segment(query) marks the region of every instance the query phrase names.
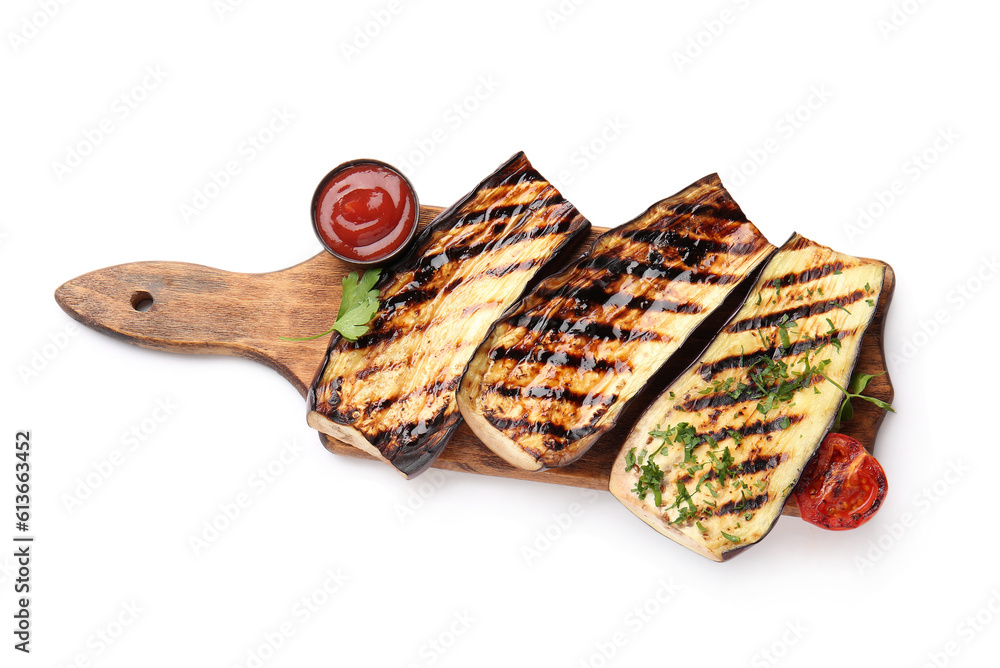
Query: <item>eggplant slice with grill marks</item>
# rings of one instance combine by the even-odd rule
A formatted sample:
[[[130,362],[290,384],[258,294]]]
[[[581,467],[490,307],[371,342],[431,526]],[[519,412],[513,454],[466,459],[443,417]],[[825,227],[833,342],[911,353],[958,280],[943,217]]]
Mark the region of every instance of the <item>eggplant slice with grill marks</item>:
[[[309,425],[389,463],[407,477],[418,475],[438,457],[461,419],[455,397],[464,369],[496,319],[523,294],[528,284],[574,240],[589,231],[590,223],[533,168],[523,153],[518,153],[456,204],[438,215],[420,235],[413,250],[378,281],[380,308],[368,331],[353,343],[335,334],[309,396]]]
[[[638,218],[599,237],[587,254],[563,272],[544,280],[498,323],[473,359],[463,379],[458,399],[462,414],[479,438],[506,461],[527,471],[564,466],[576,460],[614,424],[627,402],[633,398],[700,324],[775,249],[745,216],[714,173],[651,207]]]
[[[767,264],[747,300],[701,357],[652,404],[634,426],[613,465],[609,489],[627,508],[659,532],[712,560],[721,561],[764,537],[779,516],[802,471],[832,425],[844,395],[838,386],[847,387],[860,350],[862,338],[875,312],[882,290],[886,265],[845,255],[796,235]]]

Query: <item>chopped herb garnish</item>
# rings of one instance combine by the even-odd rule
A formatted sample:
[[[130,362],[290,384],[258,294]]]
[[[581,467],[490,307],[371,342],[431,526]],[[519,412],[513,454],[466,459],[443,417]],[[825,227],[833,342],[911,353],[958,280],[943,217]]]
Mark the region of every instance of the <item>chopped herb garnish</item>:
[[[721,456],[712,451],[707,452],[711,461],[713,469],[720,484],[725,483],[727,479],[734,475],[734,468],[733,470],[734,459],[730,451],[728,446],[722,451]]]
[[[727,540],[733,543],[739,543],[742,541],[739,537],[729,534],[725,532],[721,532],[721,535]]]
[[[661,504],[661,487],[663,480],[663,472],[650,457],[646,462],[640,466],[640,476],[632,490],[641,499],[645,499],[647,493],[652,492],[654,496],[654,503],[658,508]]]
[[[629,470],[634,466],[636,462],[635,453],[635,446],[627,452],[625,459],[625,470]]]
[[[790,348],[791,344],[787,329],[796,327],[797,323],[796,321],[789,321],[787,315],[783,315],[777,325],[779,335],[783,348]]]
[[[681,482],[677,480],[676,484],[677,494],[677,500],[675,504],[679,512],[678,518],[672,523],[681,523],[697,516],[698,512],[697,508],[692,499],[685,485]],[[686,504],[686,508],[681,506],[682,503]]]

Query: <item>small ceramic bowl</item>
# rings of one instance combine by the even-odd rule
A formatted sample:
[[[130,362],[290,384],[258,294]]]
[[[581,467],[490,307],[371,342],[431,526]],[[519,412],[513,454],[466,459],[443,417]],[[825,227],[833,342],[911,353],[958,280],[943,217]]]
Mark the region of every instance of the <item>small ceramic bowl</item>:
[[[419,203],[413,184],[398,169],[386,163],[372,159],[359,159],[346,162],[333,169],[319,182],[312,199],[310,213],[313,229],[324,248],[334,256],[348,264],[360,267],[374,267],[387,265],[397,259],[409,249],[417,233],[419,218]],[[376,220],[366,218],[352,219],[349,214],[372,215],[371,203],[384,209],[395,208],[400,212],[390,212],[395,219],[394,223]],[[390,225],[391,229],[381,236],[379,230]]]

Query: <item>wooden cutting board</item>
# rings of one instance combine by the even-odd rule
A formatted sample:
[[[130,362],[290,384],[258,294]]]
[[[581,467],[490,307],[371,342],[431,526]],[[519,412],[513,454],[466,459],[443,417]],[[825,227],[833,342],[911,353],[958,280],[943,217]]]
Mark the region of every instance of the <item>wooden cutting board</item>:
[[[177,353],[233,355],[258,361],[276,370],[304,396],[324,356],[329,337],[303,342],[282,341],[279,337],[303,336],[329,329],[339,308],[342,277],[352,269],[324,252],[300,264],[275,272],[257,274],[235,273],[193,264],[173,262],[139,262],[113,266],[87,273],[60,286],[55,293],[56,302],[71,316],[87,326],[118,339],[147,348]],[[516,469],[486,448],[463,423],[434,466],[442,469],[606,490],[613,461],[631,425],[656,395],[700,353],[708,341],[692,340],[674,356],[674,360],[625,411],[616,428],[605,434],[583,458],[569,467],[537,473]],[[883,343],[884,321],[895,285],[894,272],[887,265],[883,296],[864,340],[856,371],[873,374],[886,371]],[[840,429],[871,448],[885,413],[868,402],[854,401],[855,417]],[[872,380],[865,393],[890,403],[894,395],[888,373]],[[371,459],[369,455],[320,433],[324,447],[336,454]],[[420,225],[426,225],[442,208],[421,206]],[[583,248],[606,229],[594,228]],[[792,498],[784,513],[798,515]]]

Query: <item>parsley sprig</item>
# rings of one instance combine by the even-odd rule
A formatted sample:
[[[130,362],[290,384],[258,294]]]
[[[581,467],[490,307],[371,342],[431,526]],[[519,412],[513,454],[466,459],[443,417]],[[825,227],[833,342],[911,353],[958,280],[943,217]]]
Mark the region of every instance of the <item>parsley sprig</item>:
[[[873,397],[862,394],[870,380],[887,372],[884,371],[878,374],[864,374],[854,373],[847,389],[842,387],[824,374],[825,378],[844,393],[844,398],[840,407],[835,424],[833,429],[839,429],[841,423],[852,419],[854,411],[850,400],[855,398],[862,399],[891,412],[895,412],[892,406],[888,403]]]
[[[368,331],[368,324],[373,319],[379,308],[378,296],[379,292],[373,288],[380,275],[381,269],[369,269],[360,278],[356,272],[352,272],[342,279],[342,297],[339,310],[333,326],[320,334],[300,338],[278,337],[287,341],[305,341],[319,338],[336,331],[349,341],[354,341]]]

